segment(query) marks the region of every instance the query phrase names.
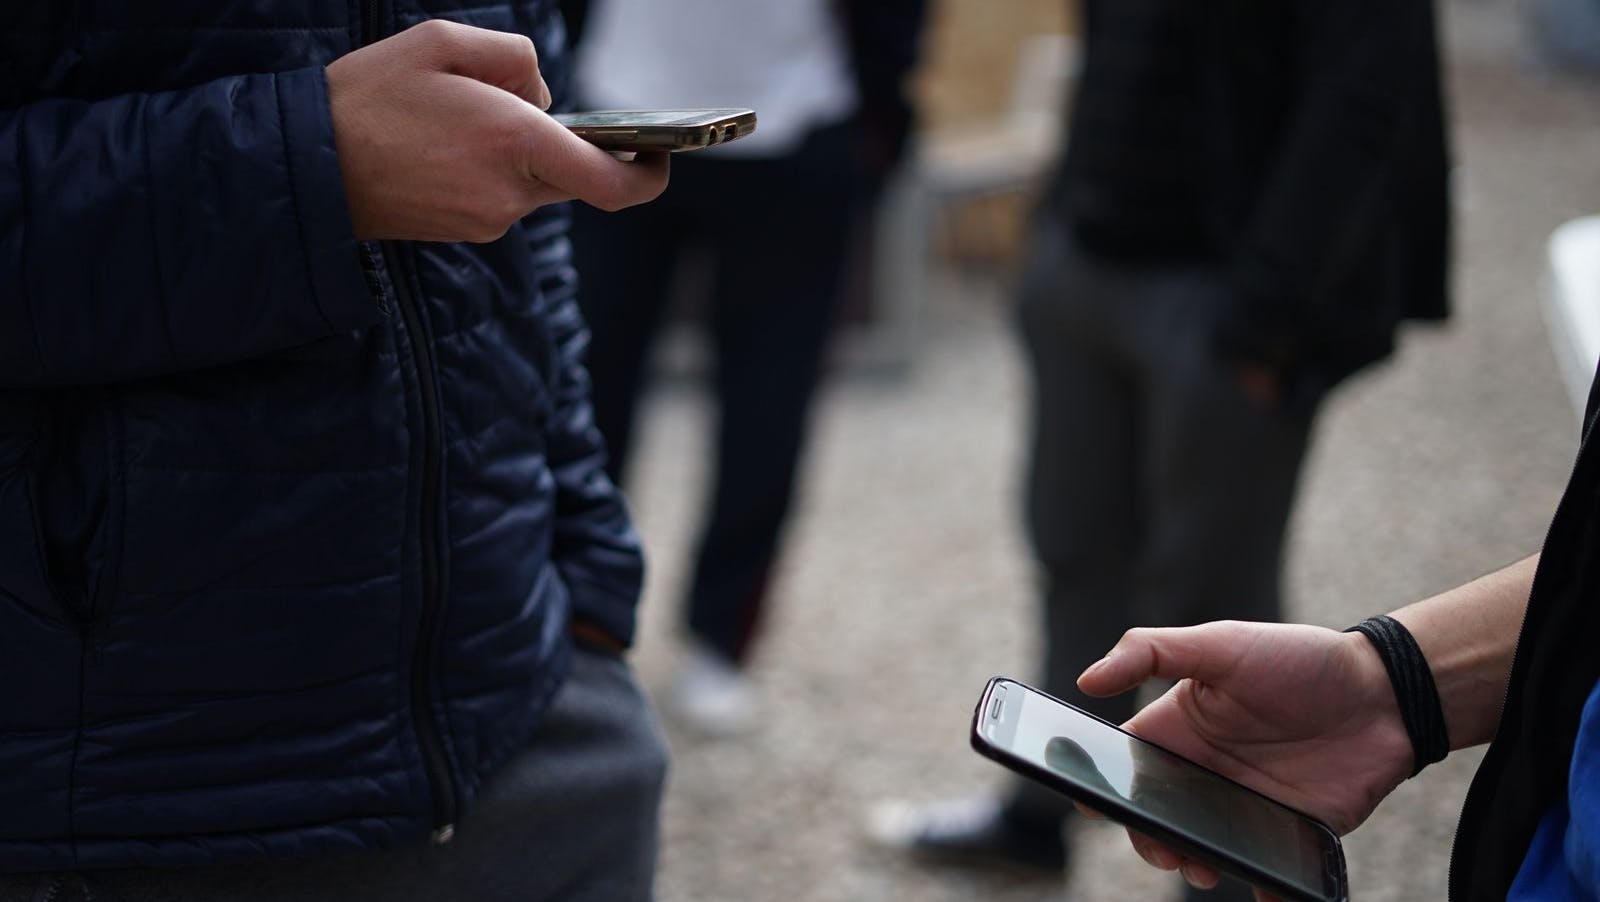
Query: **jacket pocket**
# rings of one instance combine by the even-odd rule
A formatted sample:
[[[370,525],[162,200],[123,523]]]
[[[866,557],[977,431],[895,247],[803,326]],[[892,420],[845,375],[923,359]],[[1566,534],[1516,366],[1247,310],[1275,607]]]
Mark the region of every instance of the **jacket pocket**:
[[[111,525],[123,450],[112,399],[108,391],[97,389],[64,396],[52,404],[30,481],[33,522],[42,556],[42,569],[63,612],[79,624],[87,624],[99,613],[96,599],[102,595],[112,569],[107,565],[116,546]]]
[[[16,604],[51,621],[61,620],[66,612],[58,605],[49,575],[42,539],[42,529],[35,502],[35,492],[31,476],[20,467],[0,471],[0,603]]]
[[[343,332],[307,343],[261,355],[261,360],[268,361],[300,362],[343,361],[363,353],[365,333],[361,331]]]

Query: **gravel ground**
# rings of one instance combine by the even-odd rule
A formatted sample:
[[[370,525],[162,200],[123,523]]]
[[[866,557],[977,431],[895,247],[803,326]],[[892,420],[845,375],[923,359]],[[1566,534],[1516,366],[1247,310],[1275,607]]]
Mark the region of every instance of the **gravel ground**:
[[[1140,863],[1114,828],[1080,827],[1075,867],[1064,881],[1041,882],[919,868],[870,845],[865,814],[877,799],[939,799],[996,786],[1002,774],[965,746],[970,708],[989,675],[1032,673],[1035,612],[1031,570],[1016,513],[1023,375],[1007,326],[1004,290],[987,279],[950,276],[930,303],[915,367],[903,379],[838,378],[821,404],[802,499],[754,676],[766,717],[756,732],[733,741],[707,742],[667,722],[675,764],[665,814],[659,893],[663,900],[1116,900],[1169,898],[1175,884]],[[1289,585],[1295,617],[1336,627],[1467,580],[1536,549],[1566,476],[1575,444],[1576,415],[1557,373],[1538,305],[1544,237],[1563,220],[1600,209],[1600,84],[1544,72],[1525,48],[1515,4],[1453,0],[1446,16],[1459,176],[1457,315],[1446,327],[1409,330],[1397,357],[1340,389],[1323,416],[1293,528]],[[681,653],[674,621],[685,553],[704,480],[709,409],[694,387],[678,382],[656,391],[647,412],[632,501],[653,560],[636,665],[648,690],[660,691]],[[1407,784],[1347,844],[1356,900],[1442,898],[1456,811],[1478,755],[1464,752]]]

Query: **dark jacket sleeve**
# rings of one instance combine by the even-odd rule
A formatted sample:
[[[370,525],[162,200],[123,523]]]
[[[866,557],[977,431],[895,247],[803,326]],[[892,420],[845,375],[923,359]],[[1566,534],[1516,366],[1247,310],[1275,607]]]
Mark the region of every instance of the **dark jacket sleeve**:
[[[606,448],[591,411],[589,378],[582,362],[590,338],[572,287],[575,279],[570,266],[563,266],[565,286],[554,289],[566,297],[553,305],[546,318],[557,352],[557,374],[552,384],[553,406],[545,431],[548,461],[557,484],[557,513],[552,558],[570,593],[574,617],[599,627],[624,646],[631,645],[635,631],[635,613],[643,579],[643,562],[640,544],[620,492],[605,472]]]
[[[582,42],[586,29],[590,4],[589,0],[560,0],[559,7],[565,22],[568,49],[575,48]]]
[[[1419,48],[1431,47],[1431,0],[1352,0],[1338,3],[1304,0],[1291,5],[1292,72],[1285,74],[1296,87],[1286,104],[1287,112],[1230,263],[1236,307],[1221,325],[1223,350],[1270,364],[1294,366],[1316,321],[1314,311],[1360,253],[1371,253],[1371,238],[1395,211],[1386,199],[1394,189],[1420,107],[1416,66],[1437,64],[1419,53]]]
[[[885,172],[898,160],[914,124],[915,112],[905,90],[906,79],[919,60],[923,26],[926,16],[926,0],[836,0],[845,28],[850,57],[860,100],[860,118],[867,142],[868,163]]]
[[[0,112],[0,388],[110,382],[209,366],[306,343],[374,322],[380,313],[364,279],[340,180],[323,69],[315,67],[278,74],[242,75],[170,92],[120,96],[92,102],[51,98]]]

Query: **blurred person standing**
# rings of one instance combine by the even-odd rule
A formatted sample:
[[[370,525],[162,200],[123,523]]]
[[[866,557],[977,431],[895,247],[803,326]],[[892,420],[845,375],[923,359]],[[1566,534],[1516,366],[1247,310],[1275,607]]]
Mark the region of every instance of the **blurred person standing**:
[[[1389,354],[1401,319],[1441,319],[1447,314],[1447,149],[1433,11],[1429,0],[1390,0],[1194,3],[1177,0],[1086,0],[1083,19],[1086,56],[1064,156],[1041,201],[1019,288],[1018,317],[1032,372],[1032,432],[1025,518],[1043,578],[1044,688],[1118,724],[1135,713],[1133,698],[1089,699],[1076,690],[1075,677],[1133,624],[1191,624],[1216,619],[1279,620],[1285,532],[1315,413],[1326,393],[1349,374]],[[905,810],[881,828],[895,841],[934,861],[982,865],[1007,864],[1059,876],[1070,857],[1061,831],[1070,807],[1061,796],[1020,779],[1005,793]]]
[[[573,229],[584,309],[594,335],[589,355],[597,420],[612,450],[608,471],[621,481],[634,448],[634,425],[653,345],[667,318],[670,289],[687,251],[708,250],[712,277],[705,306],[714,359],[713,385],[719,412],[713,485],[683,609],[690,645],[665,701],[667,708],[709,734],[729,734],[747,727],[754,716],[753,696],[743,672],[765,606],[802,455],[809,411],[839,308],[842,272],[858,213],[899,158],[913,115],[902,85],[916,57],[924,0],[600,0],[566,4],[570,21],[582,23],[578,68],[579,96],[591,108],[749,107],[757,111],[760,126],[753,135],[723,147],[676,156],[675,188],[652,209],[602,216],[579,209]]]

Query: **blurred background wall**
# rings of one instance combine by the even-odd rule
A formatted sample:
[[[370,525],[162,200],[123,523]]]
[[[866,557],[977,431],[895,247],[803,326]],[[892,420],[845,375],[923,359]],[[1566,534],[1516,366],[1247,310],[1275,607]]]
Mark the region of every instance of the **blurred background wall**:
[[[1076,30],[1067,0],[932,0],[931,25],[924,47],[925,59],[913,87],[926,125],[934,129],[977,125],[986,121],[1005,106],[1019,50],[1033,34]]]

